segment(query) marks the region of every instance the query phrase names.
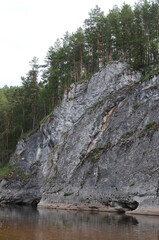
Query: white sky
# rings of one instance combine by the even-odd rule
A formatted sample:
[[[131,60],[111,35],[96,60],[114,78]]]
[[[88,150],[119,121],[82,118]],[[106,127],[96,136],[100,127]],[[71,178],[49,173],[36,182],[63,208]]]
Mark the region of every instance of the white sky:
[[[88,13],[97,5],[107,14],[112,7],[116,5],[121,8],[124,0],[51,0],[0,0],[0,88],[5,85],[12,86],[16,86],[21,84],[21,76],[25,76],[29,69],[30,68],[29,63],[35,55],[39,59],[39,63],[43,63],[45,57],[49,47],[54,45],[57,38],[62,38],[66,31],[75,32],[78,27],[82,27],[85,19],[88,18]],[[128,5],[129,3],[132,7],[136,1],[135,0],[125,0]]]

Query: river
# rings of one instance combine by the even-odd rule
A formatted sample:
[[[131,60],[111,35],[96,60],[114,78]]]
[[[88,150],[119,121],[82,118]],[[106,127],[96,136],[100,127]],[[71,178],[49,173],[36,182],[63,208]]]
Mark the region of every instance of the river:
[[[0,240],[159,240],[159,217],[149,216],[131,216],[119,215],[112,213],[107,213],[72,211],[42,209],[37,210],[29,207],[13,207],[0,207]]]

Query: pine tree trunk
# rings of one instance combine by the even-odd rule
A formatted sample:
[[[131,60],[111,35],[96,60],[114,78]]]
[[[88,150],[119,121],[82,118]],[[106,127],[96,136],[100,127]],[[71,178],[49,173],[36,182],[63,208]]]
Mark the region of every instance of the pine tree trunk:
[[[82,80],[83,74],[82,69],[83,71],[83,64],[82,51],[80,49],[80,80]]]
[[[104,55],[104,49],[103,36],[103,32],[102,35],[102,67],[106,66],[105,65],[105,55],[104,57],[105,53]]]
[[[9,125],[10,125],[9,121],[7,121],[6,130],[6,143],[7,153],[8,155],[9,144],[7,143],[9,143],[8,139],[9,141],[8,135],[9,129]]]
[[[35,125],[35,104],[33,104],[32,109],[32,128],[34,131]]]
[[[91,50],[92,56],[91,57],[91,61],[92,69],[91,73],[93,73],[94,67],[94,60],[93,49],[93,45],[92,43]]]
[[[158,23],[157,26],[157,54],[159,52],[158,49]]]
[[[55,102],[54,93],[53,93],[51,98],[52,108],[54,108]]]
[[[70,69],[70,81],[72,84],[72,69]],[[68,82],[67,87],[69,87],[69,79]]]
[[[109,52],[107,48],[107,65],[109,62]]]
[[[22,135],[24,131],[24,115],[25,111],[24,110],[24,106],[22,109]]]

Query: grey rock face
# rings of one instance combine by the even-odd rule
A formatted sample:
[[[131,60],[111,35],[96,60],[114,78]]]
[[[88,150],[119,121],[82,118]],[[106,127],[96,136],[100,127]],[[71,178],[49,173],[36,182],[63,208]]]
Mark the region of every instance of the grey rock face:
[[[137,208],[148,207],[159,208],[159,163],[158,159],[159,153],[159,76],[156,76],[143,82],[140,81],[142,75],[138,72],[132,72],[126,63],[114,62],[98,73],[93,76],[90,81],[86,81],[76,85],[71,85],[70,91],[65,93],[61,105],[57,107],[50,117],[42,124],[37,132],[32,135],[26,140],[22,140],[18,143],[17,148],[11,160],[11,164],[18,167],[23,170],[25,174],[29,174],[32,176],[25,181],[18,179],[6,179],[1,181],[0,186],[0,202],[18,202],[32,203],[40,201],[39,205],[54,204],[71,204],[78,205],[86,203],[93,206],[112,206],[116,207],[121,206],[131,206],[135,202]]]

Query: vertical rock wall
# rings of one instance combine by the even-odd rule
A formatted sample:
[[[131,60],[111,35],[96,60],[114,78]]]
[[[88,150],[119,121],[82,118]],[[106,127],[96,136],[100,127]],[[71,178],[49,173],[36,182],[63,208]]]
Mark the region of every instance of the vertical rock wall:
[[[5,202],[34,203],[40,201],[39,206],[65,207],[106,209],[113,207],[119,210],[128,210],[148,208],[158,209],[159,175],[158,177],[159,165],[158,161],[159,151],[159,134],[158,130],[159,126],[159,106],[158,102],[159,96],[159,79],[158,75],[152,77],[143,82],[139,80],[141,79],[141,73],[131,71],[126,63],[118,62],[114,62],[98,73],[93,76],[90,81],[85,81],[77,85],[71,85],[69,93],[65,93],[61,104],[41,125],[37,132],[32,135],[26,140],[21,140],[18,144],[14,155],[12,156],[11,163],[14,167],[20,168],[27,177],[24,179],[6,178],[1,181],[0,201]]]

